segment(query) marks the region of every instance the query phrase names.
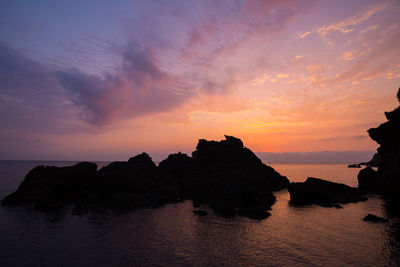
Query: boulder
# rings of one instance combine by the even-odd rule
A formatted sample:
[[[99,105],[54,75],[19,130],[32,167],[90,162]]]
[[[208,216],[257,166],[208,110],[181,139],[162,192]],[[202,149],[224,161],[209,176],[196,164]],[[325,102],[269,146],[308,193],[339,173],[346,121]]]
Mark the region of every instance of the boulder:
[[[305,182],[301,182],[291,183],[288,189],[290,196],[291,203],[308,204],[328,204],[345,203],[362,201],[366,200],[361,191],[356,188],[351,187],[346,185],[323,180],[318,178],[314,178],[310,177]]]
[[[369,214],[363,218],[364,221],[375,222],[388,222],[390,221],[386,219],[375,215]]]
[[[358,188],[365,191],[369,192],[376,193],[380,192],[382,190],[382,186],[378,177],[377,171],[376,171],[372,168],[368,166],[367,167],[361,170],[358,175]]]

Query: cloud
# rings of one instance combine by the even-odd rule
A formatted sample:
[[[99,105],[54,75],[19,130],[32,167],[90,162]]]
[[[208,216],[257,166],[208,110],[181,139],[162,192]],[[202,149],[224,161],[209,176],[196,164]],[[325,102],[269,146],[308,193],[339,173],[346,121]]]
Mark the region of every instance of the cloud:
[[[359,53],[364,56],[355,61],[353,64],[336,75],[336,77],[331,81],[334,83],[341,83],[346,81],[359,82],[363,80],[370,80],[377,77],[384,76],[396,66],[399,49],[398,42],[399,44],[399,30],[394,29],[394,34],[384,35],[380,35],[378,40],[364,51]]]
[[[354,59],[355,58],[355,54],[359,51],[356,50],[354,51],[347,51],[342,53],[341,57],[346,61],[350,61]]]
[[[232,53],[241,48],[247,51],[248,41],[256,36],[265,38],[266,34],[282,30],[288,21],[301,11],[306,9],[307,3],[300,1],[253,1],[232,2],[206,1],[200,4],[196,1],[172,1],[167,4],[161,1],[147,1],[135,6],[137,10],[133,19],[126,20],[125,45],[92,35],[79,39],[79,44],[68,50],[68,43],[59,42],[57,49],[64,49],[65,54],[52,59],[49,55],[38,56],[34,59],[7,45],[1,45],[0,101],[4,103],[1,120],[13,125],[17,123],[23,125],[31,120],[34,126],[35,118],[47,118],[38,125],[47,124],[51,127],[72,123],[81,125],[80,120],[95,126],[110,124],[114,121],[174,110],[189,100],[196,97],[215,94],[222,95],[232,93],[234,82],[234,77],[248,70],[248,63],[254,59],[252,57],[242,64],[232,60]],[[271,77],[270,82],[277,81]],[[29,114],[44,114],[36,116]]]
[[[374,15],[389,7],[388,3],[381,2],[383,3],[378,3],[370,6],[365,10],[345,19],[334,22],[330,24],[327,24],[311,31],[305,31],[307,32],[297,34],[297,38],[303,39],[314,32],[318,34],[320,38],[324,40],[330,47],[335,45],[330,36],[331,35],[336,32],[343,34],[347,34],[354,31],[354,27],[363,22],[369,19]],[[370,30],[375,29],[373,25]]]
[[[87,75],[76,69],[68,71],[57,71],[56,74],[60,82],[69,94],[72,102],[83,109],[81,115],[84,120],[95,125],[102,125],[110,122],[117,117],[133,117],[145,114],[169,110],[178,105],[185,99],[185,92],[181,93],[172,88],[178,85],[180,79],[173,77],[160,69],[153,51],[151,48],[141,48],[136,45],[129,45],[123,55],[123,60],[121,69],[115,74],[106,73],[102,76]]]
[[[33,60],[6,44],[0,42],[0,122],[3,129],[11,128],[29,131],[50,132],[69,132],[74,131],[70,125],[75,123],[71,119],[75,111],[73,106],[64,95],[64,91],[58,82],[57,78],[53,75],[50,68],[45,65]]]
[[[287,78],[290,77],[290,74],[284,73],[282,74],[278,74],[275,76],[279,79]]]
[[[297,35],[300,39],[302,39],[311,34],[313,32],[310,31],[306,31],[308,32],[300,33]]]

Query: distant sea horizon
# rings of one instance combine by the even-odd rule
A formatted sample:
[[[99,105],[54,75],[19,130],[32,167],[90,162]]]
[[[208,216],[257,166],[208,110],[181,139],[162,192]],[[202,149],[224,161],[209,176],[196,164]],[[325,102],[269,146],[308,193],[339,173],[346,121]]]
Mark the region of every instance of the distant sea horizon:
[[[371,160],[373,155],[376,151],[370,150],[366,150],[362,151],[323,151],[301,152],[254,152],[264,163],[282,163],[305,164],[345,164],[367,162]],[[72,159],[69,158],[65,159],[0,159],[0,161],[13,161],[30,162],[34,161],[41,162],[80,162],[84,161],[95,162],[102,162],[125,161],[131,157],[136,155],[139,153],[133,153],[132,155],[125,158],[121,157],[114,159],[82,159],[84,158]],[[167,158],[170,153],[148,153],[156,164]],[[189,155],[192,153],[185,152],[181,152]]]

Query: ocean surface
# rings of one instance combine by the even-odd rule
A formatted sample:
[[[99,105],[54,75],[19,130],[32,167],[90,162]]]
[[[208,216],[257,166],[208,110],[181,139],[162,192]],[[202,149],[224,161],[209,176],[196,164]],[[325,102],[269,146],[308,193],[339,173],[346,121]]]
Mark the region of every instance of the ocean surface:
[[[344,209],[325,208],[314,205],[304,206],[292,206],[289,202],[290,197],[286,189],[275,193],[277,200],[270,211],[273,216],[261,221],[241,217],[225,218],[217,216],[205,206],[201,208],[209,211],[209,216],[199,216],[193,213],[192,201],[162,206],[157,209],[149,209],[124,212],[91,212],[85,215],[71,215],[71,206],[58,213],[44,213],[35,211],[30,207],[0,207],[0,266],[235,266],[239,265],[250,266],[400,266],[400,223],[398,219],[391,219],[389,223],[380,224],[365,222],[361,219],[369,213],[386,217],[383,200],[376,196],[369,196],[369,201],[343,205]],[[360,169],[350,169],[344,164],[269,164],[292,181],[303,181],[308,177],[317,177],[357,187],[357,174]],[[16,189],[28,171],[38,165],[69,166],[75,162],[0,161],[0,199]],[[98,161],[100,167],[107,163]]]

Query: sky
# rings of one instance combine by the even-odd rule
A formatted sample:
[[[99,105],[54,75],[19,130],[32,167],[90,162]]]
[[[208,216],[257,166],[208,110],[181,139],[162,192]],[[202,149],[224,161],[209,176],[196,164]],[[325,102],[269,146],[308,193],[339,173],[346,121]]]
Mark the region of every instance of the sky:
[[[189,153],[195,149],[198,139],[219,140],[226,134],[241,138],[245,146],[256,152],[277,153],[331,151],[365,151],[370,155],[378,146],[368,136],[366,130],[385,121],[384,112],[399,106],[395,96],[400,84],[400,2],[368,0],[353,1],[263,0],[180,0],[137,0],[99,0],[71,1],[49,0],[0,0],[0,159],[69,160],[124,160],[145,150],[156,160],[178,151]]]

